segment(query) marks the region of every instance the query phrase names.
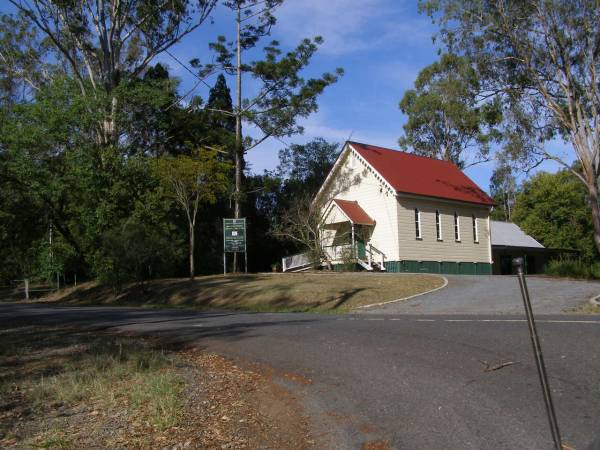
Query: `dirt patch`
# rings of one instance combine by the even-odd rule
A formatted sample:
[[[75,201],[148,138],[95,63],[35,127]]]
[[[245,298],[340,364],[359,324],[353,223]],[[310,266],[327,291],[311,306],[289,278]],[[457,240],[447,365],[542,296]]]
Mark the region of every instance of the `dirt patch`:
[[[199,277],[195,280],[181,279],[154,280],[143,285],[128,285],[120,294],[114,295],[110,288],[88,283],[50,295],[43,301],[80,305],[118,305],[152,307],[212,309],[234,309],[260,311],[346,311],[360,306],[403,298],[432,290],[444,284],[444,279],[436,275],[408,274],[335,273],[266,274],[225,275]]]
[[[390,446],[388,441],[379,440],[377,441],[368,442],[362,445],[363,450],[387,450],[391,447]]]
[[[247,448],[301,449],[317,447],[309,432],[308,420],[298,402],[287,390],[259,372],[242,369],[223,357],[198,350],[163,349],[158,342],[127,337],[85,332],[73,329],[25,327],[1,331],[0,336],[0,448],[208,448],[238,449]]]
[[[186,352],[186,358],[205,368],[205,376],[201,384],[209,395],[197,405],[196,418],[200,417],[201,423],[212,424],[204,429],[204,440],[210,448],[255,448],[296,449],[311,448],[314,444],[309,432],[308,419],[304,414],[297,401],[286,389],[276,384],[258,372],[241,369],[236,365],[220,356],[199,351]]]
[[[589,302],[586,302],[581,305],[575,308],[565,311],[565,312],[574,314],[593,315],[600,315],[600,306],[596,305]]]

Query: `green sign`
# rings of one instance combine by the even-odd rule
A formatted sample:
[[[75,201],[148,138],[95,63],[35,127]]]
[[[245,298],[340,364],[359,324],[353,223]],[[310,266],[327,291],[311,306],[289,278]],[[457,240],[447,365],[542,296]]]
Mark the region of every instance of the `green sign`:
[[[223,219],[224,243],[224,252],[246,252],[246,218],[240,219]]]

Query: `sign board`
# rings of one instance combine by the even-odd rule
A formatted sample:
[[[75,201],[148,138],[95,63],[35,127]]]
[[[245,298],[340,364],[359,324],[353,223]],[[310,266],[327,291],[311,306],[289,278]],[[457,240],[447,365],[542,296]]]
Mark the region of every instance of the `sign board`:
[[[245,217],[240,219],[223,219],[224,248],[224,252],[246,252],[246,221]]]

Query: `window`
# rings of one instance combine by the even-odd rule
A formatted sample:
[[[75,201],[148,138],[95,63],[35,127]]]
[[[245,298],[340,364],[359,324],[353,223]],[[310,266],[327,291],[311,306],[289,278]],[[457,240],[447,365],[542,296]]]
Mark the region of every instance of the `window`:
[[[455,236],[455,240],[458,242],[460,242],[460,219],[456,212],[454,214],[454,224]]]
[[[472,218],[473,234],[473,236],[474,242],[477,243],[479,242],[478,235],[478,226],[477,219],[473,214]]]
[[[440,241],[442,240],[442,231],[441,216],[439,210],[436,210],[436,228],[437,240]]]
[[[417,240],[422,238],[421,229],[421,217],[420,212],[419,210],[415,208],[415,226],[416,236]]]

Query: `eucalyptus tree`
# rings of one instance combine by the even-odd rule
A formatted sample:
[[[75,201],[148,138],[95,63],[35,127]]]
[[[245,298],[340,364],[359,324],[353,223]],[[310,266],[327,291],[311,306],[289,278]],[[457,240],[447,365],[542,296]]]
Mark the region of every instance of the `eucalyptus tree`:
[[[409,121],[403,126],[405,134],[398,140],[401,146],[407,146],[416,154],[450,161],[462,168],[490,160],[491,144],[498,141],[501,137],[498,127],[501,117],[501,112],[498,102],[480,97],[480,84],[478,75],[468,59],[452,54],[443,54],[439,60],[421,70],[415,82],[414,89],[406,91],[399,105],[402,112],[407,115]]]
[[[226,0],[221,3],[233,13],[235,28],[232,40],[222,35],[210,47],[216,54],[215,62],[202,65],[199,60],[192,60],[192,65],[200,69],[200,76],[219,70],[236,77],[235,97],[233,111],[212,110],[235,118],[235,128],[234,159],[235,167],[234,216],[239,219],[244,195],[242,184],[245,154],[271,137],[279,138],[304,132],[297,120],[318,110],[317,97],[344,73],[339,67],[334,73],[325,73],[320,77],[305,79],[300,74],[310,63],[319,46],[323,42],[322,38],[304,39],[291,51],[283,53],[277,40],[270,41],[263,49],[263,59],[246,62],[244,56],[258,45],[260,40],[270,35],[271,28],[276,24],[275,9],[283,4],[283,0]],[[250,75],[257,92],[254,96],[244,97],[244,74]],[[253,137],[243,135],[242,128],[244,122],[257,131]]]
[[[135,78],[141,75],[156,56],[167,50],[196,29],[207,19],[217,0],[26,0],[9,0],[27,23],[26,33],[34,33],[31,38],[39,38],[39,45],[51,45],[53,52],[49,60],[47,52],[27,55],[33,60],[46,57],[45,63],[52,61],[76,81],[82,96],[92,104],[100,104],[102,113],[96,126],[96,143],[102,146],[118,144],[120,133],[119,122],[118,86],[125,77]],[[27,67],[22,60],[23,52],[13,52],[15,45],[7,49],[0,48],[0,57],[21,77],[35,87],[36,80],[27,78]]]
[[[529,167],[551,159],[571,172],[585,187],[588,194],[596,248],[600,249],[600,216],[599,193],[600,158],[600,88],[598,80],[600,49],[600,8],[595,0],[547,0],[542,2],[534,0],[485,2],[478,0],[420,0],[420,8],[440,24],[440,39],[448,49],[468,57],[476,66],[483,90],[504,102],[508,148],[514,159]],[[568,145],[567,149],[549,140],[561,139]],[[579,163],[573,166],[573,159]]]

